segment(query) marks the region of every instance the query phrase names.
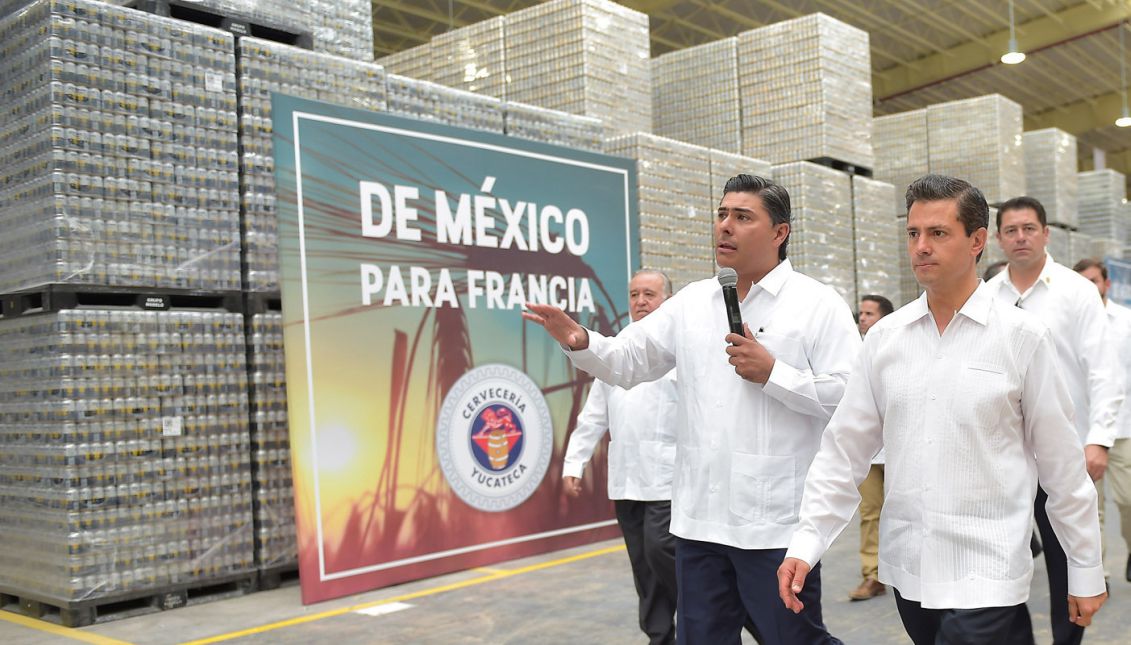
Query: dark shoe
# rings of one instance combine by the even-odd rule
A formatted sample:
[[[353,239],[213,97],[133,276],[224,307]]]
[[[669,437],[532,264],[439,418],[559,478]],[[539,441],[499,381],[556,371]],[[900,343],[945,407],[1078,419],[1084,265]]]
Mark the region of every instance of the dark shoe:
[[[849,594],[850,600],[855,601],[867,600],[877,596],[886,594],[886,586],[873,578],[865,578],[860,585]]]

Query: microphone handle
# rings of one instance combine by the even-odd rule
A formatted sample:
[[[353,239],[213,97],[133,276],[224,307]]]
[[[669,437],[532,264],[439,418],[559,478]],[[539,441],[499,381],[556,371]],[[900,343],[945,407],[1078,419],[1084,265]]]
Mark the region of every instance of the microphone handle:
[[[731,332],[740,335],[744,335],[741,313],[738,302],[737,291],[736,287],[723,287],[722,290],[727,313],[729,327]]]

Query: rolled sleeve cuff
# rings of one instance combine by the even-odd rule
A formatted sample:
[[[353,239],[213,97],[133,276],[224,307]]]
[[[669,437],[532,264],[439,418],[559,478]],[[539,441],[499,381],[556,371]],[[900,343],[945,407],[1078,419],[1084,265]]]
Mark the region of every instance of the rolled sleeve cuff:
[[[1106,427],[1093,425],[1089,430],[1086,437],[1085,444],[1105,446],[1109,448],[1113,446],[1116,436],[1116,431],[1114,427]]]
[[[585,467],[585,463],[581,462],[564,462],[563,464],[562,477],[574,477],[580,479],[582,478],[583,471]]]
[[[1068,593],[1073,596],[1080,597],[1094,597],[1106,592],[1103,566],[1099,565],[1092,567],[1076,567],[1068,565]]]
[[[803,384],[800,371],[780,360],[775,359],[774,365],[768,378],[763,387],[763,392],[777,399],[797,389]]]
[[[799,559],[807,563],[811,568],[815,566],[822,556],[826,549],[822,541],[815,535],[809,532],[805,532],[798,530],[793,535],[785,556]]]
[[[589,344],[585,349],[573,350],[567,346],[559,344],[562,349],[564,354],[578,367],[586,371],[590,368],[600,365],[596,350],[609,340],[600,334],[587,329]]]

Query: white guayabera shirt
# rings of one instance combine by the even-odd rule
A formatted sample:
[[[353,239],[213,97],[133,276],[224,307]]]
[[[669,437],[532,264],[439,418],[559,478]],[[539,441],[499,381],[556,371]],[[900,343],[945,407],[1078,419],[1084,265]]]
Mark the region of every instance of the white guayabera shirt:
[[[1105,592],[1095,487],[1086,473],[1083,449],[1073,428],[1071,399],[1058,373],[1051,333],[1033,316],[993,298],[993,286],[981,284],[940,335],[924,295],[878,322],[867,335],[861,356],[808,475],[801,507],[801,522],[786,555],[815,564],[852,517],[860,499],[857,486],[866,476],[871,457],[882,444],[886,449],[885,496],[880,522],[879,581],[895,586],[902,596],[932,609],[960,609],[1018,605],[1028,598],[1033,567],[1030,524],[1038,476],[1049,497],[1046,508],[1053,527],[1068,556],[1070,595],[1091,596]]]
[[[728,325],[721,289],[715,278],[691,283],[646,317],[610,339],[590,330],[588,349],[567,353],[577,366],[605,382],[625,388],[660,377],[675,367],[680,372],[676,464],[673,484],[671,532],[680,537],[750,549],[786,548],[797,522],[797,511],[805,476],[825,426],[840,398],[861,342],[849,305],[831,288],[795,271],[786,259],[753,286],[740,305],[742,318],[777,361],[765,386],[737,376],[725,350]]]
[[[563,466],[563,475],[580,478],[598,443],[606,432],[610,433],[608,464],[608,497],[613,500],[670,501],[675,457],[678,416],[676,408],[678,399],[676,373],[673,369],[656,381],[640,384],[628,390],[597,381],[592,384],[586,403],[578,417],[578,424],[570,436]]]
[[[1055,262],[1051,256],[1046,256],[1045,265],[1036,283],[1022,295],[1009,279],[1009,270],[1003,270],[987,283],[1002,303],[1017,305],[1036,316],[1050,329],[1059,359],[1059,369],[1074,403],[1076,426],[1081,443],[1112,447],[1116,435],[1115,422],[1123,396],[1122,370],[1117,363],[1117,355],[1108,336],[1108,321],[1094,284],[1076,272]]]
[[[1131,309],[1122,305],[1113,302],[1109,299],[1105,305],[1109,323],[1109,331],[1113,340],[1113,346],[1118,349],[1117,357],[1124,371],[1124,398],[1118,413],[1116,423],[1116,439],[1131,439],[1131,396],[1127,396],[1126,388],[1131,384]]]

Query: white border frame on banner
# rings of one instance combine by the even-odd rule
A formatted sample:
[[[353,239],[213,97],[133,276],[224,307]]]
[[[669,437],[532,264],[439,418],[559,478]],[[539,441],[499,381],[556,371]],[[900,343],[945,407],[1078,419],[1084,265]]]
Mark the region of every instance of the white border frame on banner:
[[[618,174],[623,178],[625,199],[624,206],[627,276],[631,280],[631,221],[629,174],[626,169],[491,144],[305,112],[296,111],[291,114],[294,146],[303,322],[310,320],[308,288],[301,148],[299,129],[301,120],[314,121],[457,145]],[[305,358],[314,485],[315,509],[320,581],[331,581],[492,548],[542,539],[614,525],[616,520],[604,521],[474,545],[331,573],[326,573],[319,480],[310,325],[304,323]]]

